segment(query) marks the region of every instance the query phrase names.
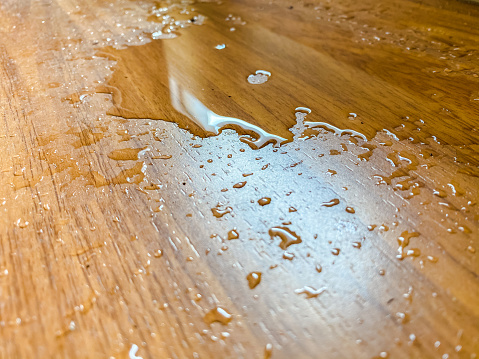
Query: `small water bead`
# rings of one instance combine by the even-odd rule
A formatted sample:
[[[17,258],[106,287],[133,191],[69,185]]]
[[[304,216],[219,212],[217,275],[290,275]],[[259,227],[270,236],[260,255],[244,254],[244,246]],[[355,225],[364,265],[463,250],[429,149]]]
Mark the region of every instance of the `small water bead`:
[[[406,253],[410,251],[405,251],[405,248],[409,245],[410,241],[411,238],[420,236],[418,235],[420,234],[416,232],[412,232],[404,231],[398,238],[397,240],[399,245],[398,251],[399,253],[396,257],[401,260],[405,258],[405,257],[409,255],[414,256],[420,250],[416,249],[412,249],[410,253],[411,254]]]
[[[139,349],[137,345],[136,344],[132,344],[132,346],[129,351],[129,359],[142,359],[142,357],[136,356],[137,353]]]
[[[271,73],[267,71],[261,70],[257,70],[253,76],[253,74],[249,75],[247,79],[250,84],[259,85],[257,84],[262,84],[266,83],[271,75]]]
[[[317,264],[315,268],[318,273],[321,273],[322,271],[322,266],[319,264]]]
[[[226,45],[224,44],[219,44],[214,47],[218,50],[220,50],[225,49]]]
[[[221,307],[216,307],[207,313],[204,317],[204,319],[205,323],[210,325],[215,322],[219,322],[223,325],[227,325],[233,318],[231,314],[223,308]]]
[[[295,256],[294,253],[288,252],[284,252],[283,255],[283,259],[289,260],[293,260]]]
[[[266,345],[264,351],[264,359],[270,359],[272,355],[273,349],[273,345],[269,343],[267,344]]]
[[[267,197],[264,197],[258,200],[258,204],[262,206],[265,206],[271,203],[271,198]]]
[[[346,207],[345,211],[352,214],[356,213],[355,212],[354,208],[350,207]]]
[[[220,218],[227,214],[232,212],[232,208],[228,206],[228,207],[221,208],[223,207],[219,204],[217,206],[211,209],[212,213],[216,218]]]
[[[303,288],[297,289],[295,291],[296,294],[305,294],[308,299],[315,298],[317,297],[326,291],[326,287],[323,287],[317,290],[312,287],[308,286],[304,286]]]
[[[239,234],[236,229],[234,229],[229,231],[227,236],[228,240],[238,239],[239,238]]]
[[[250,289],[253,289],[260,284],[261,280],[262,274],[261,272],[252,272],[248,274],[246,278]]]
[[[246,185],[247,181],[242,181],[244,182],[240,182],[233,185],[233,188],[240,189],[238,188],[242,188]]]
[[[274,227],[269,230],[269,234],[272,240],[276,237],[280,237],[281,241],[279,245],[281,249],[285,250],[290,246],[294,244],[298,244],[302,242],[301,237],[286,227]]]
[[[340,201],[339,199],[333,199],[327,202],[323,202],[321,205],[325,207],[332,207],[337,205],[341,202]]]
[[[349,114],[348,119],[351,120],[353,120],[357,118],[357,114],[352,112],[350,113]]]
[[[289,209],[289,211],[290,213],[297,212],[297,209],[296,208],[291,206]]]
[[[338,248],[333,248],[331,251],[332,254],[336,256],[338,256],[340,253],[340,249]]]

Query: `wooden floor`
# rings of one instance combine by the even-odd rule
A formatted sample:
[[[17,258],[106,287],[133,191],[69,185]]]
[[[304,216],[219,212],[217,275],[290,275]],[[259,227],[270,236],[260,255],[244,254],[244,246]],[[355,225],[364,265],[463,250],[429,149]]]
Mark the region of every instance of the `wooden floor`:
[[[261,0],[188,1],[106,0],[3,0],[0,4],[0,294],[0,358],[442,358],[479,358],[479,7],[477,3],[448,0],[313,0],[309,1]]]

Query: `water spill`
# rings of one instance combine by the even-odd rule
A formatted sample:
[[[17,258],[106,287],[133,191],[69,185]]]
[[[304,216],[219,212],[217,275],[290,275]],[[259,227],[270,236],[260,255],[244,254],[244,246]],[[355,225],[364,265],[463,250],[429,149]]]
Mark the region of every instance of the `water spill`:
[[[302,242],[301,237],[286,227],[274,227],[270,229],[269,230],[269,234],[272,240],[276,238],[274,237],[278,237],[282,240],[281,241],[279,245],[281,249],[285,250],[290,246],[294,244],[298,244]]]
[[[370,144],[365,144],[360,147],[367,149],[368,151],[364,153],[358,155],[358,157],[360,160],[369,161],[374,152],[374,151],[377,147],[376,145]]]
[[[267,71],[261,70],[257,70],[254,75],[252,74],[248,76],[247,81],[251,84],[257,85],[266,83],[271,75],[271,73]]]
[[[143,147],[141,148],[128,148],[116,150],[113,151],[108,154],[108,157],[114,160],[119,161],[138,160],[139,158],[139,154],[140,154],[148,147]]]
[[[295,292],[297,294],[305,294],[308,299],[315,298],[317,297],[326,291],[326,287],[318,288],[320,289],[314,289],[313,287],[307,286],[302,287],[304,288],[296,289]]]
[[[325,207],[332,207],[338,205],[340,202],[340,200],[336,198],[334,199],[333,199],[327,202],[323,202],[321,205]]]
[[[221,116],[210,110],[202,103],[190,93],[186,90],[181,88],[179,84],[171,77],[169,83],[170,83],[171,99],[173,107],[179,112],[191,119],[205,131],[217,135],[225,128],[232,128],[240,134],[247,135],[240,138],[242,142],[246,143],[254,148],[260,148],[269,143],[278,145],[288,140],[284,138],[268,133],[259,127],[242,120],[236,118]]]
[[[215,307],[215,308],[208,312],[204,317],[204,322],[209,325],[213,323],[217,322],[223,325],[228,325],[226,324],[230,323],[233,318],[233,317],[228,311],[221,307]]]
[[[95,132],[95,129],[91,128],[87,128],[89,129],[84,129],[79,132],[74,132],[76,131],[70,130],[66,133],[68,134],[72,134],[80,138],[76,141],[71,144],[76,148],[79,148],[83,146],[90,146],[98,142],[104,138],[104,133],[102,132]]]
[[[260,284],[261,280],[262,274],[261,272],[252,272],[248,274],[246,278],[250,289],[253,289]]]
[[[269,205],[271,202],[271,198],[267,197],[264,197],[260,199],[259,198],[258,203],[259,205],[264,206]]]

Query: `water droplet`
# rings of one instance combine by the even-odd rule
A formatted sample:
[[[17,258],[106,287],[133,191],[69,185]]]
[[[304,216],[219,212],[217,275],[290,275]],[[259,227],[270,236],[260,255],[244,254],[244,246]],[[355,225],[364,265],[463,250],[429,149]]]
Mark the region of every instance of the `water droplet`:
[[[221,307],[216,307],[207,313],[204,317],[205,324],[206,323],[210,325],[215,322],[219,322],[223,325],[227,325],[233,318],[231,314],[223,308]]]
[[[267,197],[264,197],[260,199],[259,198],[258,203],[262,206],[263,206],[267,205],[271,203],[271,198]]]
[[[214,47],[219,50],[225,49],[226,45],[224,44],[219,44]]]
[[[143,359],[142,357],[136,356],[136,354],[138,351],[138,346],[134,344],[132,344],[132,346],[129,351],[129,359]]]
[[[420,236],[419,235],[419,233],[415,232],[404,231],[398,238],[397,240],[399,245],[398,251],[399,253],[396,257],[399,259],[404,259],[407,254],[405,250],[405,248],[409,245],[410,241],[411,238]]]
[[[281,249],[286,250],[289,246],[294,244],[298,244],[302,242],[301,237],[286,227],[274,227],[269,230],[269,234],[272,240],[276,237],[280,237],[281,241],[279,245]]]
[[[360,249],[362,245],[361,242],[357,241],[353,242],[353,247],[359,249]]]
[[[239,234],[236,229],[234,229],[229,231],[227,236],[228,240],[238,239],[239,238]]]
[[[248,282],[250,289],[254,289],[261,281],[262,272],[252,272],[248,274],[246,278]]]
[[[338,205],[340,202],[340,200],[336,198],[337,199],[333,199],[328,202],[324,202],[323,201],[322,206],[328,207],[332,207]]]
[[[257,70],[253,76],[253,74],[249,75],[247,79],[250,84],[255,84],[255,85],[259,84],[263,84],[266,83],[271,75],[271,73],[267,71],[261,70]]]
[[[346,207],[345,211],[352,214],[356,213],[355,212],[354,208],[350,207]]]
[[[338,256],[340,253],[340,249],[338,248],[333,248],[331,251],[332,254],[336,256]]]
[[[229,207],[224,207],[219,204],[217,206],[211,209],[212,213],[216,218],[220,218],[227,214],[232,212],[232,208],[228,206]]]
[[[308,299],[314,298],[319,296],[320,295],[325,291],[326,291],[326,287],[323,287],[317,290],[312,287],[308,286],[303,286],[305,287],[295,290],[295,293],[300,294],[305,294]]]
[[[240,182],[233,185],[233,188],[238,188],[236,189],[242,188],[246,185],[247,181],[242,181],[244,182]]]
[[[273,349],[273,345],[269,343],[267,344],[266,345],[264,351],[264,359],[270,359],[272,355]]]
[[[289,260],[293,260],[295,256],[294,253],[289,252],[285,251],[283,254],[283,259]]]

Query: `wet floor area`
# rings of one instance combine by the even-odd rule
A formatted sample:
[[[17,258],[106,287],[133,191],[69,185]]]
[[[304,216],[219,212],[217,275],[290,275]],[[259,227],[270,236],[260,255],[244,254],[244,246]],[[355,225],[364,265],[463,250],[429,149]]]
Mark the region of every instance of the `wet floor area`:
[[[4,154],[0,160],[0,357],[12,358],[471,358],[479,356],[479,101],[479,7],[475,1],[395,0],[389,2],[249,0],[202,1],[54,0],[28,1],[8,0],[0,4],[0,148]]]

